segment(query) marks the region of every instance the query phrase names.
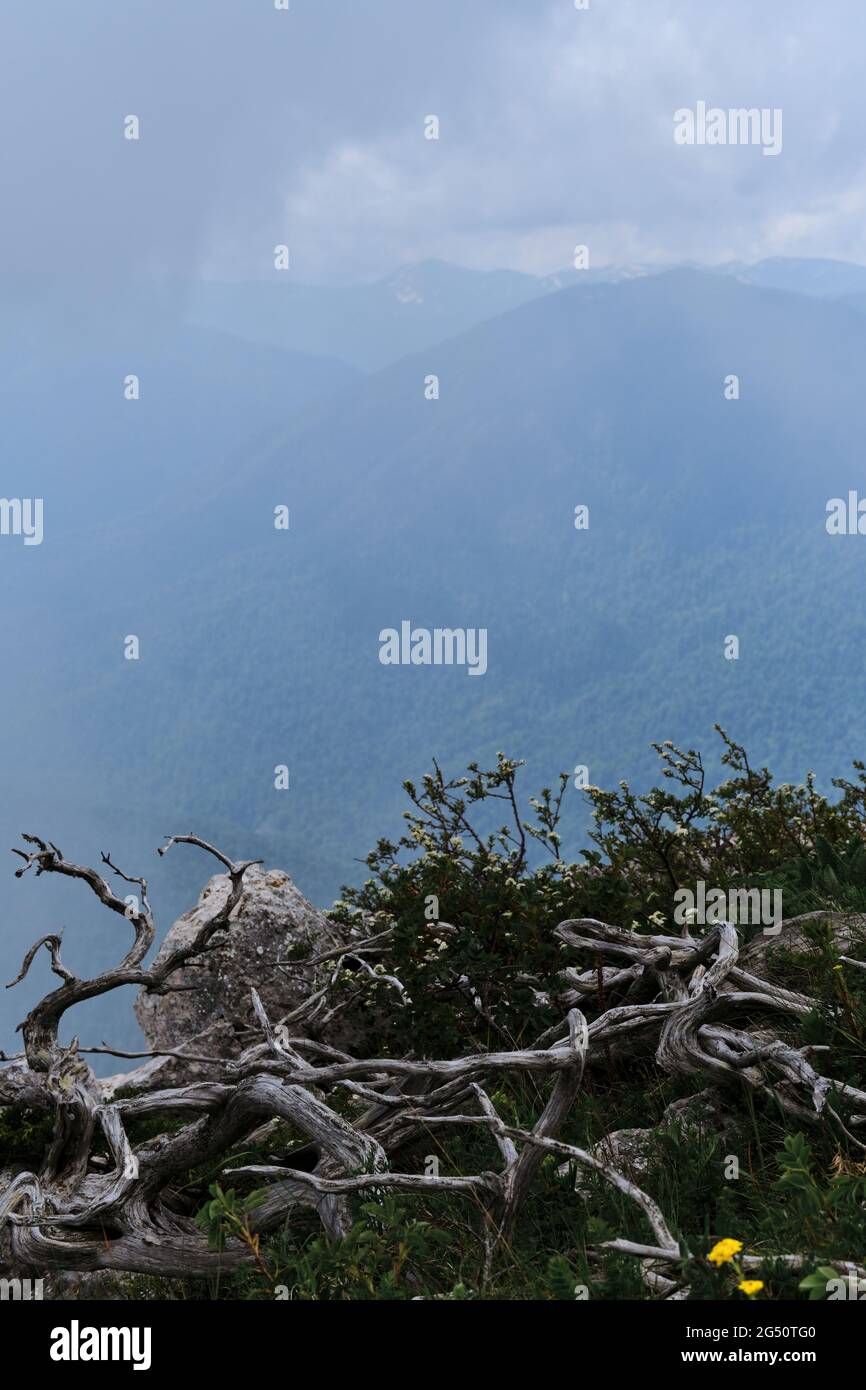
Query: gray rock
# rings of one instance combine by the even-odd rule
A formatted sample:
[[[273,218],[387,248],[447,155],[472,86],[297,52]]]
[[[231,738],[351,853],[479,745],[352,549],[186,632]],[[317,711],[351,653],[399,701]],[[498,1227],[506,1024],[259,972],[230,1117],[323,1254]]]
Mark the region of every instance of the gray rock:
[[[676,1125],[683,1134],[697,1139],[710,1135],[725,1141],[731,1128],[733,1117],[723,1104],[723,1097],[711,1087],[692,1095],[670,1102],[664,1110],[660,1127],[664,1128]]]
[[[725,1143],[731,1130],[732,1118],[724,1108],[721,1100],[711,1088],[674,1101],[665,1108],[657,1129],[632,1128],[613,1131],[591,1149],[593,1156],[607,1166],[615,1169],[639,1185],[647,1175],[656,1156],[655,1142],[657,1133],[676,1126],[684,1137],[697,1141],[712,1134]],[[588,1185],[588,1171],[571,1162],[566,1162],[557,1169],[558,1176],[574,1176],[574,1190],[581,1193]]]
[[[835,913],[831,911],[814,911],[788,920],[777,935],[762,933],[753,938],[740,952],[739,963],[742,968],[760,976],[772,978],[775,953],[780,952],[795,952],[806,956],[817,955],[817,950],[808,938],[807,929],[816,922],[826,922],[830,925],[838,950],[843,953],[850,953],[858,940],[862,939],[866,921],[862,914]]]
[[[279,968],[277,962],[288,960],[297,946],[304,946],[312,956],[331,949],[336,939],[324,914],[307,901],[285,872],[253,865],[245,875],[243,896],[231,916],[229,929],[211,938],[216,948],[205,953],[200,964],[185,966],[172,977],[173,986],[196,986],[161,996],[140,991],[134,1009],[150,1050],[185,1050],[222,1058],[233,1057],[262,1035],[251,1005],[251,989],[256,988],[273,1025],[308,998],[312,972]],[[194,908],[173,924],[155,959],[158,964],[172,951],[188,943],[225,900],[230,886],[227,874],[211,877]],[[171,1062],[158,1069],[160,1086],[209,1075],[212,1069],[203,1064]]]
[[[649,1129],[627,1128],[608,1133],[603,1141],[593,1147],[592,1152],[594,1157],[634,1180],[642,1179],[647,1172],[651,1158],[655,1132]]]

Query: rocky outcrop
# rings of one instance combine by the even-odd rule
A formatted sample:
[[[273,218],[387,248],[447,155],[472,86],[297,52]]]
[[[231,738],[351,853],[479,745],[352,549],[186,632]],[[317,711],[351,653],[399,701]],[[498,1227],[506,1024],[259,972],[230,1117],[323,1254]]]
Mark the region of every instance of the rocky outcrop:
[[[315,955],[331,949],[336,941],[325,915],[308,901],[285,872],[253,865],[244,876],[242,896],[230,919],[230,929],[213,936],[214,949],[172,977],[171,992],[162,995],[140,992],[134,1009],[149,1048],[155,1051],[181,1050],[203,1056],[232,1057],[262,1035],[253,1013],[250,990],[255,987],[273,1024],[305,1002],[311,987],[310,973],[279,965],[301,954]],[[157,955],[155,964],[194,938],[203,924],[225,900],[231,886],[227,874],[211,877],[195,906],[174,923]],[[172,1061],[158,1068],[160,1086],[210,1074],[206,1064]]]
[[[682,1139],[698,1143],[712,1136],[724,1144],[730,1136],[734,1122],[732,1114],[724,1108],[721,1097],[712,1089],[706,1089],[693,1095],[673,1101],[664,1110],[657,1129],[637,1128],[621,1129],[608,1133],[603,1140],[592,1147],[591,1152],[599,1162],[616,1170],[631,1180],[640,1183],[658,1160],[657,1140],[660,1132],[678,1133]],[[588,1183],[588,1172],[569,1161],[556,1168],[560,1177],[573,1177],[575,1191],[586,1190]]]
[[[837,948],[841,953],[851,951],[866,929],[866,919],[862,914],[844,913],[829,911],[814,911],[787,920],[776,935],[763,932],[754,937],[740,952],[739,963],[742,968],[763,977],[771,977],[777,952],[783,958],[787,953],[794,952],[807,958],[818,955],[818,949],[810,938],[809,931],[817,923],[826,923],[830,928]]]

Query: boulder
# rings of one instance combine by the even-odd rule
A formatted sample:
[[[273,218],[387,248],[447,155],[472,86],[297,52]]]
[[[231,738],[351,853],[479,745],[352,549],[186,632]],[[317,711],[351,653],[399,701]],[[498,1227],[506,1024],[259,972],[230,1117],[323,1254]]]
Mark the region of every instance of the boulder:
[[[149,1048],[155,1051],[179,1050],[223,1058],[233,1057],[263,1035],[252,1010],[251,989],[256,988],[273,1025],[304,1002],[311,988],[311,972],[279,967],[302,947],[311,956],[331,949],[337,940],[324,914],[307,900],[285,872],[253,865],[245,874],[243,895],[231,915],[229,927],[212,938],[212,946],[197,963],[184,966],[172,978],[172,992],[160,995],[140,991],[134,1009]],[[231,885],[227,874],[211,877],[194,908],[174,922],[156,956],[156,963],[194,938],[206,920],[224,903]],[[201,1063],[172,1063],[157,1067],[160,1086],[209,1075],[212,1069]]]
[[[817,923],[827,923],[830,927],[838,950],[844,954],[851,953],[863,937],[866,921],[862,914],[844,913],[829,911],[813,911],[786,921],[776,935],[763,932],[756,936],[741,950],[738,963],[744,969],[765,978],[772,978],[775,954],[781,951],[783,956],[791,951],[806,957],[817,956],[817,949],[808,937],[808,928]]]

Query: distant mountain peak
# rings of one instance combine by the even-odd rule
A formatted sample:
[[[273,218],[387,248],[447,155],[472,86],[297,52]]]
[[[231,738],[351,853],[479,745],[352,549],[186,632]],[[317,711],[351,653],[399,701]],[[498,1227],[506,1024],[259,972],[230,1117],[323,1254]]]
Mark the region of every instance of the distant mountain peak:
[[[413,304],[420,305],[424,303],[425,298],[423,290],[418,281],[418,277],[410,271],[402,271],[391,279],[388,286],[397,302],[401,304]]]

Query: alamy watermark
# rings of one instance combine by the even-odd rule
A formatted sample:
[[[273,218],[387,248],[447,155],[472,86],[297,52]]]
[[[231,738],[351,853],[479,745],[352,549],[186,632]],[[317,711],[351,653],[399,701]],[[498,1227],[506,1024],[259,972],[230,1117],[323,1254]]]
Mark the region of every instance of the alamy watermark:
[[[379,662],[384,665],[450,665],[467,666],[469,676],[481,676],[487,672],[487,628],[473,628],[413,628],[411,620],[402,620],[399,631],[390,627],[379,632]]]
[[[0,536],[16,536],[23,537],[25,545],[41,545],[43,538],[43,498],[0,498]]]
[[[134,1371],[147,1370],[151,1367],[151,1354],[152,1333],[150,1327],[107,1327],[83,1326],[74,1318],[69,1327],[59,1326],[51,1331],[50,1360],[58,1362],[73,1362],[118,1361],[131,1362]]]
[[[860,498],[856,490],[849,490],[846,498],[831,498],[826,505],[826,530],[831,536],[844,535],[866,535],[866,498]]]
[[[44,1278],[35,1279],[7,1278],[0,1278],[0,1301],[40,1301],[44,1299]]]
[[[677,145],[706,145],[710,146],[739,145],[761,146],[764,156],[778,156],[782,150],[783,135],[782,131],[783,115],[781,108],[728,108],[708,107],[706,101],[698,100],[694,109],[681,108],[674,112],[673,138]]]
[[[778,889],[738,888],[732,889],[708,888],[703,881],[698,881],[693,888],[679,888],[674,895],[675,907],[674,920],[677,925],[720,925],[727,922],[737,925],[762,926],[765,935],[778,935],[783,920],[782,905],[782,891]]]

